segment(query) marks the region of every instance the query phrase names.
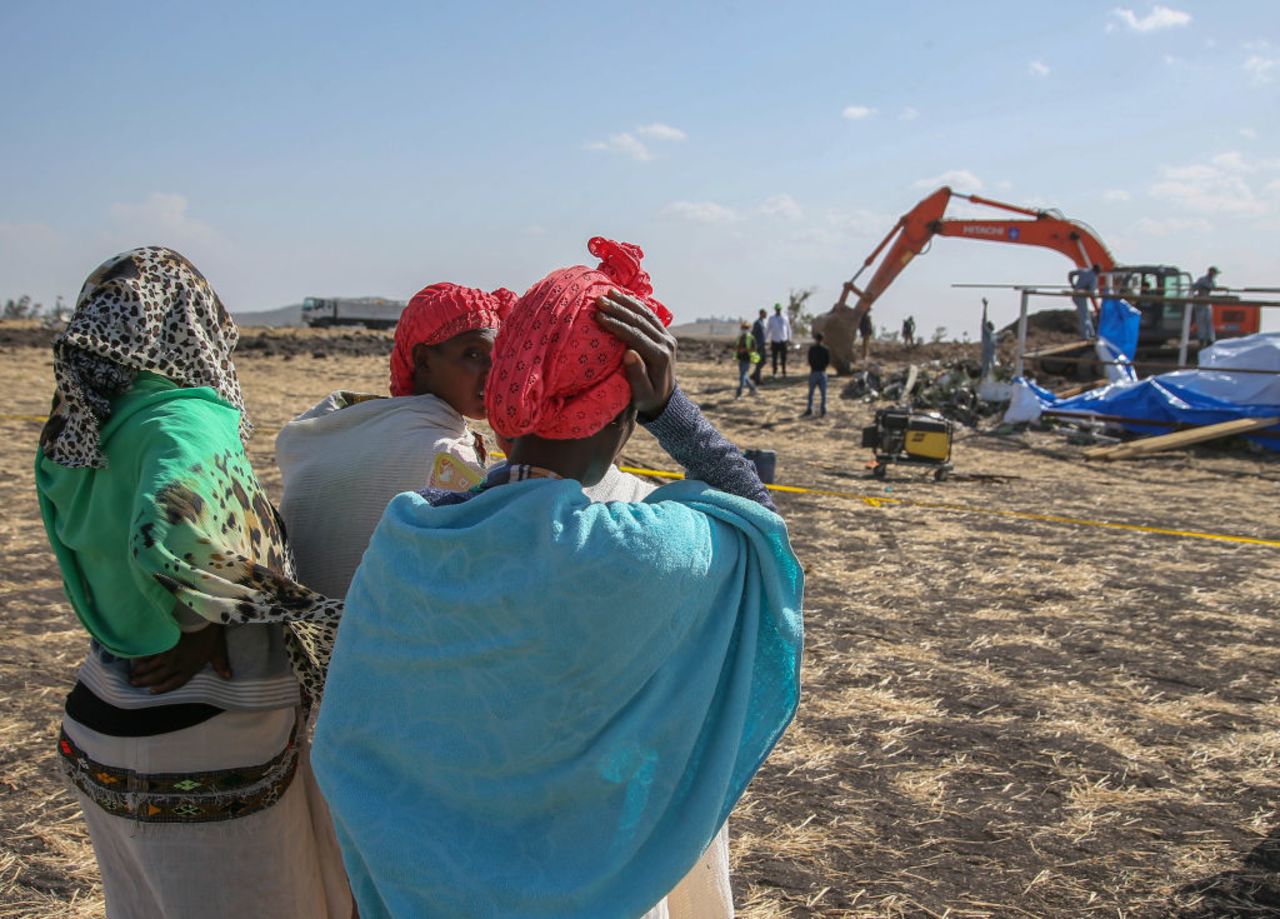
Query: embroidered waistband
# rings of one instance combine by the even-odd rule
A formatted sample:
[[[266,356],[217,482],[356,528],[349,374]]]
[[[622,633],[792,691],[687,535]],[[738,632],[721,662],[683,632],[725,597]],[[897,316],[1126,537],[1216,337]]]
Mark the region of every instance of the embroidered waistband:
[[[141,822],[166,823],[207,823],[242,817],[261,811],[276,803],[291,784],[297,768],[299,731],[302,720],[297,719],[284,750],[262,765],[192,773],[144,773],[100,763],[92,759],[74,743],[63,728],[58,743],[59,759],[69,780],[108,813]]]

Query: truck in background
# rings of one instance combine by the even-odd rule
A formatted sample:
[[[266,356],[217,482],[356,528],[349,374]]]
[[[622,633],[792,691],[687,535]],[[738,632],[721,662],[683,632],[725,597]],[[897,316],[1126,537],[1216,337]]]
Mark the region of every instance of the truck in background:
[[[407,302],[377,297],[351,298],[327,298],[305,297],[302,306],[302,321],[309,327],[353,326],[378,329],[395,328]]]

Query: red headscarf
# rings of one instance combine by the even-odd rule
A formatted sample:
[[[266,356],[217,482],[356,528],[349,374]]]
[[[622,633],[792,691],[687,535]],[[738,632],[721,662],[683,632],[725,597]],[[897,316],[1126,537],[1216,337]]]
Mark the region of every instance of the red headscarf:
[[[390,358],[390,391],[393,396],[411,395],[413,391],[414,364],[412,352],[417,344],[434,345],[468,331],[499,328],[502,320],[516,301],[516,293],[501,287],[491,293],[446,282],[430,285],[415,294],[403,311],[396,329],[393,351]]]
[[[530,433],[549,439],[581,439],[595,434],[627,407],[632,395],[623,367],[624,344],[596,323],[596,299],[614,288],[633,295],[649,307],[665,327],[671,323],[672,313],[653,296],[650,276],[639,267],[644,252],[634,244],[594,237],[588,243],[589,252],[602,260],[596,269],[578,266],[556,270],[532,286],[516,304],[499,333],[493,353],[493,364],[485,393],[487,419],[497,434],[509,440]]]

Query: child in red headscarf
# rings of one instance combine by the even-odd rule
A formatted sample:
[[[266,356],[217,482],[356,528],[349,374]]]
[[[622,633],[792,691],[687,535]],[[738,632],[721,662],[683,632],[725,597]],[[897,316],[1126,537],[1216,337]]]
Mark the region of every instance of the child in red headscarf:
[[[285,426],[277,437],[276,452],[285,485],[281,511],[292,539],[300,580],[333,597],[343,596],[378,520],[394,494],[430,486],[453,490],[469,488],[481,479],[487,458],[483,437],[467,425],[467,419],[485,418],[484,393],[495,336],[516,295],[505,288],[491,292],[441,282],[424,288],[411,299],[398,322],[390,364],[390,398],[338,390]]]

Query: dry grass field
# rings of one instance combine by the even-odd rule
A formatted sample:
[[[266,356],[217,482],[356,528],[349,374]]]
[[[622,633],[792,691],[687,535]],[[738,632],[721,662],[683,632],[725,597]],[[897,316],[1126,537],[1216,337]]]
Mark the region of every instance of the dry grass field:
[[[958,434],[954,476],[938,484],[922,471],[893,467],[886,482],[870,478],[858,434],[875,406],[842,399],[834,380],[826,419],[803,418],[803,373],[765,385],[758,398],[733,399],[734,367],[692,347],[680,368],[684,388],[740,445],[777,451],[777,482],[825,492],[776,494],[807,573],[805,691],[797,719],[730,820],[739,916],[941,917],[1036,916],[1194,917],[1280,915],[1280,547],[1041,519],[1050,516],[1280,541],[1280,463],[1275,456],[1205,447],[1109,465],[1088,465],[1060,432]],[[5,635],[0,661],[0,916],[89,917],[102,912],[92,853],[54,762],[53,743],[62,702],[86,642],[64,600],[35,506],[31,456],[53,381],[49,351],[0,334],[0,385],[9,397],[0,424],[0,609]],[[278,426],[334,388],[385,390],[384,342],[360,335],[298,340],[281,331],[247,340],[237,364],[258,430],[250,452],[262,480],[278,496],[272,441]],[[667,470],[671,464],[641,431],[626,450],[631,464]]]

